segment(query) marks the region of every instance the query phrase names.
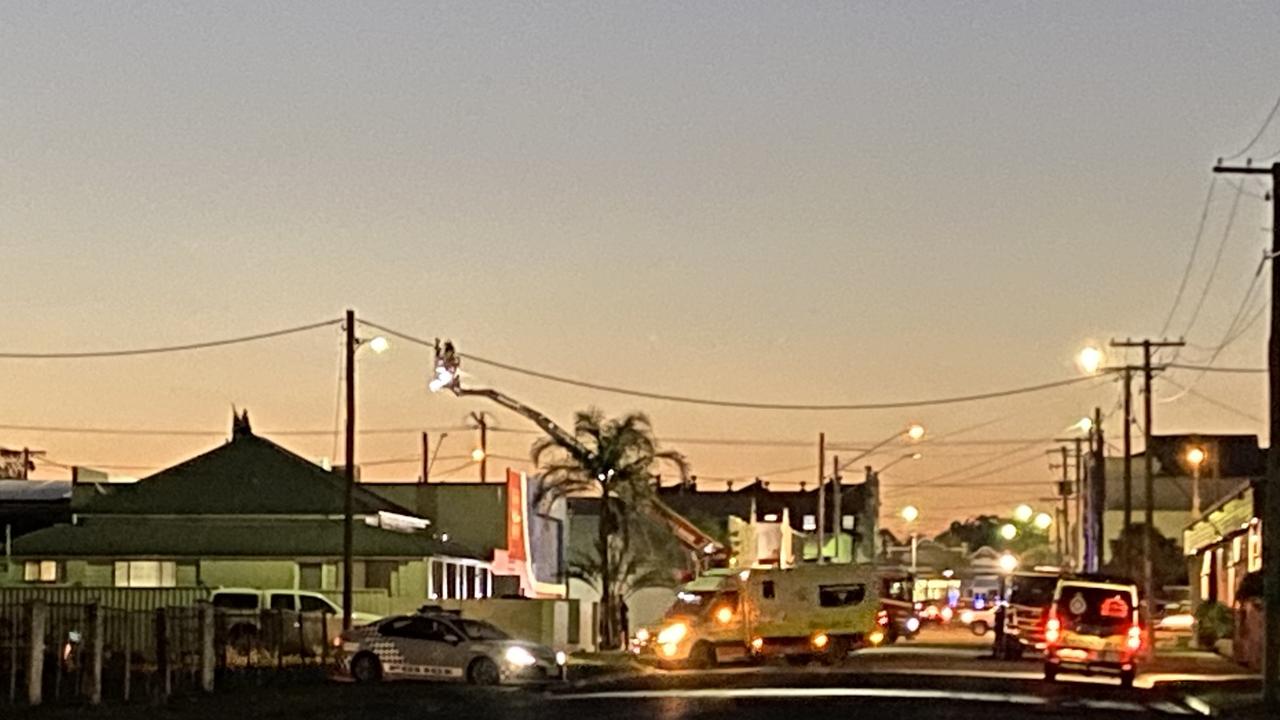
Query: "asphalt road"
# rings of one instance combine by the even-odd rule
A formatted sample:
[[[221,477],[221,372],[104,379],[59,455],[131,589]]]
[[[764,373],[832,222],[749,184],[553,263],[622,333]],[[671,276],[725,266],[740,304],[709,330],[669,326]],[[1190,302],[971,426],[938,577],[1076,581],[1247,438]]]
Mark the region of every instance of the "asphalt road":
[[[144,720],[182,720],[242,718],[393,720],[435,718],[523,720],[540,718],[656,720],[695,718],[814,720],[855,717],[864,720],[903,720],[983,717],[1007,720],[1025,717],[1099,718],[1154,716],[1196,717],[1208,709],[1197,699],[1216,692],[1248,690],[1252,682],[1230,663],[1205,653],[1170,653],[1153,664],[1134,689],[1123,689],[1112,679],[1065,676],[1059,683],[1045,683],[1035,662],[999,662],[989,659],[981,640],[954,633],[928,633],[917,642],[856,654],[839,667],[746,667],[697,672],[630,671],[590,678],[550,691],[503,688],[496,690],[423,683],[396,683],[373,686],[334,684],[221,693],[209,698],[179,699],[162,708],[47,709],[17,713],[18,718],[105,717]]]

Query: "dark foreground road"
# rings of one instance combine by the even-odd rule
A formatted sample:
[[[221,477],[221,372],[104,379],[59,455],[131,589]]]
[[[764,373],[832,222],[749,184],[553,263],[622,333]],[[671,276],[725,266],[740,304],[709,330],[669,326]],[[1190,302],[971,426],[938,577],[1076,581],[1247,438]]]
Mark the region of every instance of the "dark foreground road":
[[[552,718],[575,720],[680,720],[688,718],[747,720],[823,720],[827,719],[892,720],[975,718],[1006,720],[1029,718],[1197,717],[1212,709],[1205,702],[1244,697],[1258,684],[1229,662],[1207,653],[1169,652],[1147,667],[1134,689],[1123,689],[1111,678],[1067,676],[1057,683],[1044,683],[1038,663],[992,661],[979,639],[937,634],[923,641],[855,654],[839,668],[770,666],[694,672],[630,672],[596,677],[549,691],[510,689],[491,690],[424,683],[397,683],[374,686],[331,684],[219,693],[211,697],[174,700],[165,707],[66,708],[16,712],[21,720],[108,718],[123,720],[229,720],[235,718],[410,720],[429,718],[514,720]]]

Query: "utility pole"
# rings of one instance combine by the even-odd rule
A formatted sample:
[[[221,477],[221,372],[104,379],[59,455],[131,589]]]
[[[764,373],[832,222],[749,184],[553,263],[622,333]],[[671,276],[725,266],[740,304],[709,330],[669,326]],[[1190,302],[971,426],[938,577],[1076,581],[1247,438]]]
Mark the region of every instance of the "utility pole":
[[[348,631],[352,626],[353,600],[353,555],[355,464],[355,355],[358,344],[355,326],[356,322],[354,310],[347,309],[345,319],[345,403],[346,407],[345,428],[345,493],[343,527],[343,628]]]
[[[1084,569],[1084,555],[1082,548],[1084,516],[1082,499],[1084,478],[1083,473],[1083,445],[1085,438],[1079,437],[1068,438],[1055,438],[1053,442],[1070,443],[1074,446],[1074,456],[1069,456],[1070,452],[1066,446],[1061,447],[1063,476],[1059,490],[1063,505],[1063,532],[1065,539],[1065,555],[1072,558],[1076,569]],[[1076,513],[1076,526],[1072,529],[1069,512],[1070,503],[1069,498],[1073,493],[1075,497]],[[1069,481],[1067,471],[1069,459],[1074,459],[1074,478]]]
[[[1143,362],[1141,367],[1143,375],[1144,427],[1144,490],[1145,496],[1143,546],[1143,561],[1144,608],[1147,648],[1154,648],[1154,578],[1152,536],[1154,532],[1154,457],[1152,444],[1153,426],[1153,401],[1152,386],[1154,371],[1152,362],[1153,350],[1170,347],[1179,348],[1186,344],[1182,341],[1157,340],[1145,339],[1138,341],[1127,339],[1123,341],[1112,341],[1110,346],[1124,348],[1141,347],[1143,351]]]
[[[1095,407],[1094,413],[1092,445],[1092,466],[1088,475],[1089,530],[1089,540],[1086,556],[1085,569],[1089,572],[1098,572],[1102,564],[1106,534],[1104,526],[1107,488],[1105,460],[1106,456],[1106,448],[1101,407]]]
[[[481,457],[479,463],[479,475],[481,484],[487,483],[487,423],[484,412],[472,412],[471,417],[476,422],[479,430]]]
[[[835,561],[839,562],[842,544],[843,529],[842,524],[842,494],[839,456],[834,456],[832,465],[833,517],[833,536],[835,540]]]
[[[1132,524],[1132,426],[1133,422],[1132,405],[1132,367],[1127,365],[1123,369],[1123,396],[1124,412],[1123,445],[1123,529],[1127,530]]]
[[[426,431],[421,434],[422,463],[421,470],[421,480],[422,484],[429,484],[430,462],[430,448],[429,435]]]
[[[1271,717],[1280,712],[1280,446],[1280,339],[1280,309],[1276,304],[1280,296],[1280,274],[1273,265],[1271,276],[1272,301],[1270,333],[1268,349],[1269,399],[1269,446],[1267,458],[1267,481],[1262,519],[1263,534],[1264,617],[1263,686],[1264,708]],[[1274,194],[1280,189],[1280,162],[1275,162],[1268,168],[1247,166],[1243,167],[1224,167],[1220,162],[1214,169],[1215,173],[1270,175],[1272,183],[1272,246],[1268,258],[1274,261],[1280,253],[1280,206]]]
[[[1068,476],[1068,449],[1065,445],[1060,447],[1062,476],[1059,486],[1059,494],[1062,504],[1061,511],[1062,519],[1059,530],[1058,539],[1058,548],[1059,556],[1065,560],[1069,551],[1069,536],[1070,530],[1069,499],[1071,492],[1071,486]]]
[[[818,444],[818,466],[817,515],[816,519],[817,541],[818,546],[817,559],[818,564],[823,564],[825,560],[824,554],[825,532],[825,438],[825,433],[820,432]]]
[[[1076,563],[1075,567],[1082,569],[1085,567],[1084,546],[1085,542],[1084,499],[1084,459],[1083,448],[1084,438],[1078,437],[1074,439],[1075,466],[1074,490],[1076,498],[1076,529],[1072,533],[1072,555]]]

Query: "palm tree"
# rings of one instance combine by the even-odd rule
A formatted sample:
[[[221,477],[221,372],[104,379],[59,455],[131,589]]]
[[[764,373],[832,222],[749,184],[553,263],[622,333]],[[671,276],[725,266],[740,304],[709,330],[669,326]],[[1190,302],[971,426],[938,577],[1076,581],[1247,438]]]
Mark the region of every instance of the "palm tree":
[[[589,563],[598,582],[602,608],[601,638],[603,647],[618,648],[619,608],[616,603],[618,587],[615,578],[615,561],[622,559],[619,550],[629,546],[629,518],[643,509],[652,493],[651,481],[656,468],[663,463],[673,466],[683,479],[687,477],[688,465],[682,454],[674,451],[660,451],[648,417],[642,413],[630,413],[615,419],[607,419],[599,409],[592,408],[576,413],[571,440],[549,436],[536,441],[531,452],[534,463],[543,469],[544,494],[553,498],[578,495],[593,495],[601,498],[595,556]],[[620,535],[615,542],[610,540],[615,534]]]

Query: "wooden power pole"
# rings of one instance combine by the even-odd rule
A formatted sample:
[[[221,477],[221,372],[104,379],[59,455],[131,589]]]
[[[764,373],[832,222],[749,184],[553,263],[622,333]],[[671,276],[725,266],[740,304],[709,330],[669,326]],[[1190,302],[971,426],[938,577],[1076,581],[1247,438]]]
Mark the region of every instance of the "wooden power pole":
[[[1141,368],[1143,374],[1144,434],[1144,529],[1142,542],[1143,552],[1143,577],[1146,647],[1154,648],[1154,574],[1152,536],[1155,531],[1154,516],[1155,507],[1154,490],[1154,457],[1152,445],[1153,425],[1153,401],[1152,386],[1154,373],[1153,352],[1157,349],[1171,347],[1177,348],[1186,345],[1181,341],[1143,339],[1139,341],[1127,339],[1123,341],[1112,340],[1111,346],[1122,348],[1142,347],[1143,361]]]
[[[1280,329],[1280,310],[1276,303],[1280,296],[1280,276],[1273,264],[1271,275],[1271,321],[1268,349],[1269,399],[1269,447],[1267,455],[1267,479],[1262,517],[1263,538],[1264,614],[1265,633],[1263,659],[1264,707],[1267,715],[1274,717],[1280,712],[1280,446]],[[1269,175],[1272,182],[1271,198],[1272,208],[1272,245],[1269,257],[1273,263],[1280,252],[1280,206],[1274,194],[1280,189],[1280,161],[1268,167],[1225,167],[1220,162],[1214,169],[1214,173]]]

